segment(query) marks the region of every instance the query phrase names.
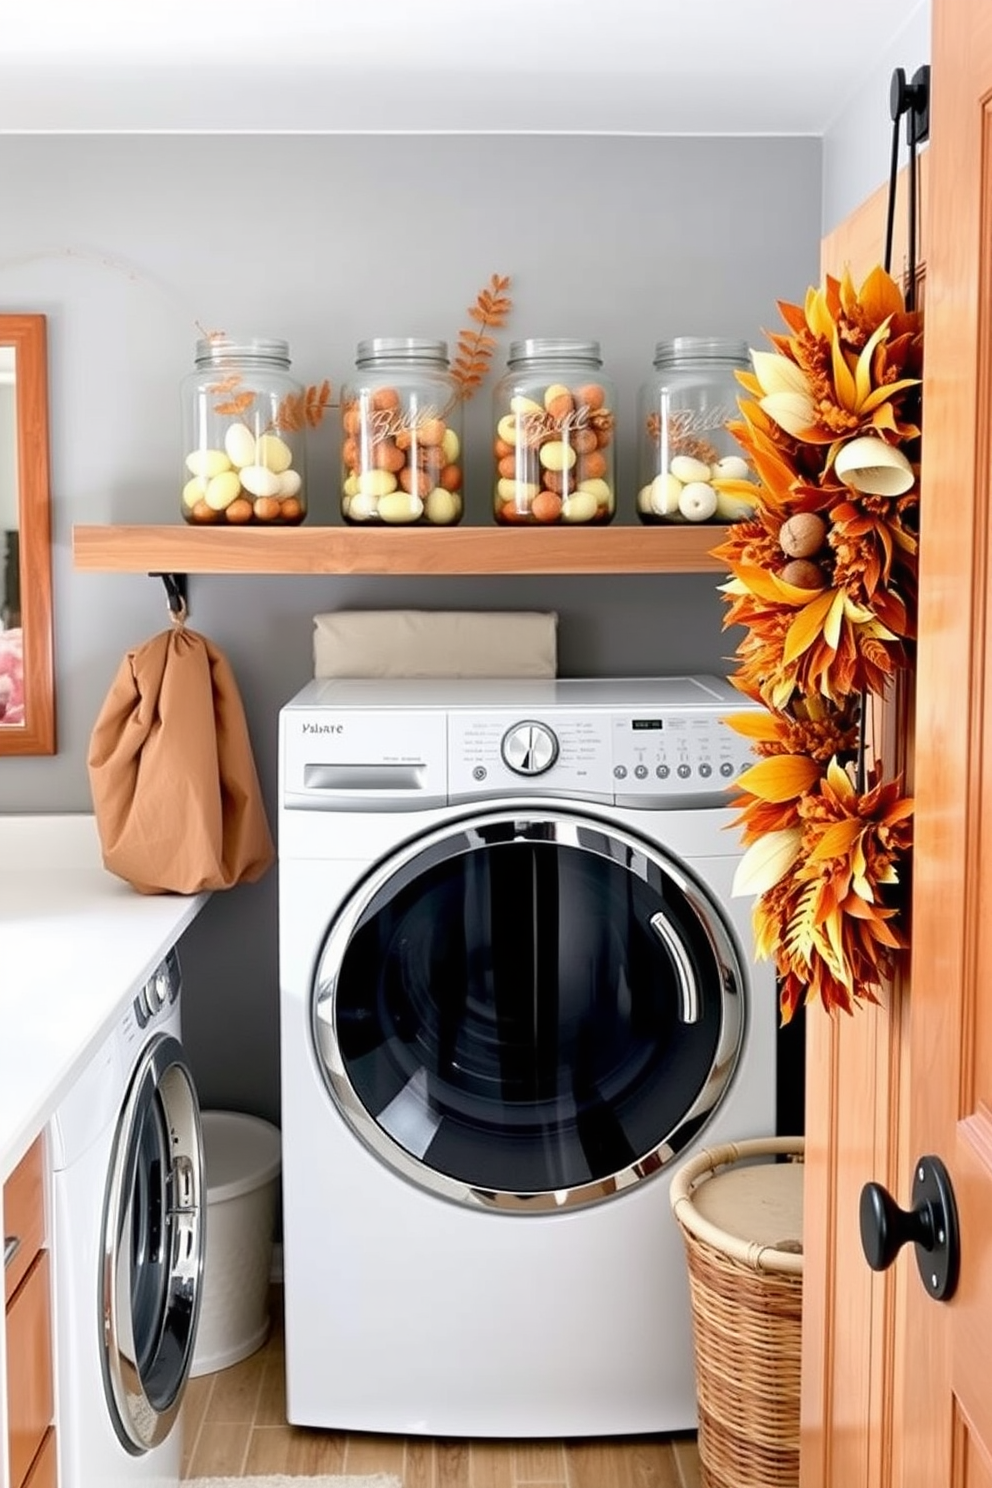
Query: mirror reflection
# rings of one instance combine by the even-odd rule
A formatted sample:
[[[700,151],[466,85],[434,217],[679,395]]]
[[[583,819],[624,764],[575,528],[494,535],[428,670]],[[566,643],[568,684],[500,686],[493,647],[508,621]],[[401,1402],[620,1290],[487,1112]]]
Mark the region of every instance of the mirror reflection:
[[[46,318],[36,314],[0,314],[0,754],[41,755],[55,752],[52,641],[49,465],[48,455],[47,356]]]
[[[16,413],[16,352],[14,346],[0,346],[0,724],[7,726],[24,726],[23,651],[20,605]]]

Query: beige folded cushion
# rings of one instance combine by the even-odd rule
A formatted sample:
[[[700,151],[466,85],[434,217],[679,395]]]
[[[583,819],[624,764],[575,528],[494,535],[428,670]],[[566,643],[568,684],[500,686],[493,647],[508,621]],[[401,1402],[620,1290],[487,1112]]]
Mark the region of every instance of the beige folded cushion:
[[[314,677],[525,677],[554,678],[557,670],[557,612],[485,612],[397,610],[391,611],[339,611],[314,616]]]

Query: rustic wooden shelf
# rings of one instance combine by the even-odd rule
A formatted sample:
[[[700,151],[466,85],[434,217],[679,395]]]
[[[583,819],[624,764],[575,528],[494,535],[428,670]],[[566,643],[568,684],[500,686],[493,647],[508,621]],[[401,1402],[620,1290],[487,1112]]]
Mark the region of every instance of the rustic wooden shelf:
[[[161,572],[196,574],[361,574],[502,575],[540,573],[583,574],[720,572],[722,567],[709,553],[722,540],[724,529],[718,526],[543,528],[458,527],[449,529],[394,529],[304,525],[297,528],[213,528],[172,525],[76,526],[73,530],[73,561],[76,571]]]

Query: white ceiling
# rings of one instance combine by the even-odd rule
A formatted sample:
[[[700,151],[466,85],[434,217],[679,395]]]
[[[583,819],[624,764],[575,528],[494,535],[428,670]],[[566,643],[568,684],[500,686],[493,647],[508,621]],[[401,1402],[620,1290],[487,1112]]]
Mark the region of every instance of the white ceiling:
[[[0,0],[0,131],[535,132],[650,134],[822,134],[924,0],[498,0],[483,7],[478,0],[161,0]]]

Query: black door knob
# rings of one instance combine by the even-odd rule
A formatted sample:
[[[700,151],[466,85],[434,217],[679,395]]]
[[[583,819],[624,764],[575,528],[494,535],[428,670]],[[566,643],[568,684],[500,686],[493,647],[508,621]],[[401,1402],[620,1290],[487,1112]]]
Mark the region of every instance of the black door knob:
[[[940,1159],[930,1156],[919,1159],[915,1167],[911,1209],[903,1211],[884,1187],[874,1182],[866,1184],[861,1191],[859,1213],[862,1248],[870,1268],[881,1271],[889,1267],[904,1244],[912,1242],[915,1248],[919,1271],[927,1291],[935,1300],[949,1300],[956,1286],[959,1261],[959,1241],[956,1205],[949,1177]]]

